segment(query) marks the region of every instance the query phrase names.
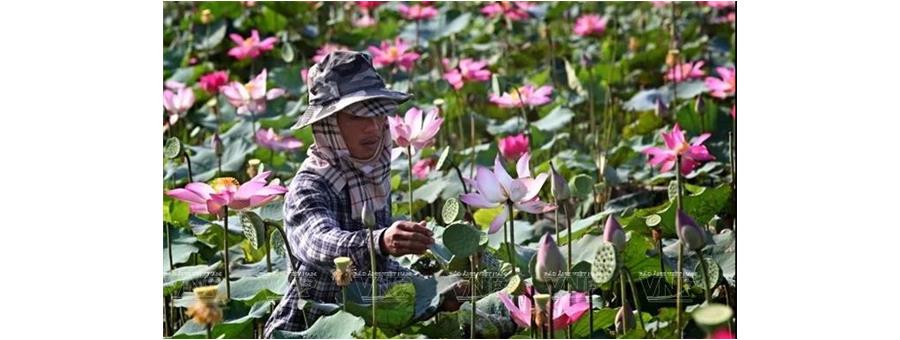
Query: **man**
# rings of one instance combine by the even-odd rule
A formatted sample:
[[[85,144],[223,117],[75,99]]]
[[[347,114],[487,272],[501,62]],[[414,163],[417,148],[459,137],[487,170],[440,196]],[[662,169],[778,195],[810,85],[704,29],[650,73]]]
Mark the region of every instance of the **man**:
[[[298,275],[299,285],[292,282],[288,291],[266,324],[265,335],[270,338],[275,330],[298,332],[313,324],[323,311],[313,308],[304,314],[298,307],[299,299],[339,304],[340,289],[332,279],[333,259],[343,256],[350,257],[357,271],[368,272],[370,267],[369,246],[369,231],[362,222],[362,207],[366,205],[375,211],[376,225],[374,235],[376,247],[376,264],[378,273],[391,273],[390,278],[379,279],[379,288],[383,293],[391,285],[414,274],[388,257],[410,254],[423,254],[434,241],[424,222],[392,221],[390,194],[390,160],[391,140],[386,116],[394,113],[398,105],[410,99],[412,95],[386,89],[383,80],[375,71],[367,54],[348,51],[334,51],[309,70],[309,107],[292,129],[312,126],[315,143],[307,151],[308,156],[292,180],[284,204],[284,221]],[[370,282],[368,277],[357,277],[358,282]]]

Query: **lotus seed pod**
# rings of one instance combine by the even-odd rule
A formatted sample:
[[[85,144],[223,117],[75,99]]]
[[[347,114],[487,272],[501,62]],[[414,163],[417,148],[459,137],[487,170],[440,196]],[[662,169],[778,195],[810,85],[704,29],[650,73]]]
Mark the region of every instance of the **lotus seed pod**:
[[[213,19],[213,15],[209,9],[203,9],[201,13],[200,19],[202,24],[207,24]]]
[[[216,298],[218,291],[218,287],[214,285],[210,286],[206,286],[194,288],[193,291],[196,296],[199,300],[210,302]]]
[[[619,310],[616,315],[615,323],[616,331],[621,334],[626,332],[631,329],[635,327],[635,321],[632,308],[629,303],[625,303]]]
[[[611,243],[615,246],[616,250],[620,252],[624,250],[626,243],[626,236],[624,231],[614,216],[610,215],[607,220],[605,226],[603,239],[606,241]]]
[[[546,233],[541,239],[539,244],[536,261],[535,272],[535,278],[542,282],[547,282],[548,280],[556,278],[566,267],[563,255],[553,239],[550,235],[550,233]]]
[[[555,198],[559,201],[567,201],[570,197],[570,192],[568,184],[564,177],[558,173],[551,162],[551,186],[552,192]]]
[[[534,298],[537,310],[542,312],[548,309],[550,296],[549,294],[537,294],[533,296],[535,297]]]
[[[370,229],[374,229],[376,222],[375,215],[374,211],[370,208],[368,203],[364,203],[362,209],[361,215],[362,215],[364,225]]]
[[[674,67],[678,62],[680,52],[676,49],[670,49],[666,57],[666,64],[670,67]]]
[[[638,50],[640,46],[639,41],[636,37],[633,36],[629,38],[628,48],[632,53],[636,53]]]
[[[259,159],[249,159],[246,172],[250,178],[251,178],[255,177],[258,173],[259,166],[261,162]]]
[[[682,211],[680,209],[677,216],[678,228],[677,232],[680,240],[687,245],[689,249],[697,251],[703,248],[706,244],[706,237],[693,219]]]
[[[334,264],[335,262],[336,269],[343,271],[347,270],[347,269],[351,263],[351,259],[348,257],[338,257],[334,259]]]

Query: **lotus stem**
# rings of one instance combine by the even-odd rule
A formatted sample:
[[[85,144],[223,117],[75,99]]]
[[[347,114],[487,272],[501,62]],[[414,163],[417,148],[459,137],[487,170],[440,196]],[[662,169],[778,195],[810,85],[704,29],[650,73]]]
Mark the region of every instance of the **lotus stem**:
[[[593,333],[593,302],[592,293],[593,289],[591,288],[592,289],[588,289],[588,293],[589,311],[588,309],[589,317],[589,338],[594,338]]]
[[[476,306],[475,292],[476,290],[476,267],[477,269],[476,258],[474,254],[470,256],[470,266],[472,271],[469,285],[470,289],[471,316],[470,325],[470,338],[473,339],[475,338]]]
[[[702,271],[703,271],[704,279],[705,287],[704,285],[705,300],[707,304],[711,303],[711,294],[710,292],[713,287],[710,287],[710,278],[708,272],[708,268],[705,259],[704,259],[701,251],[697,251],[698,258],[700,262]]]
[[[547,284],[549,292],[550,298],[549,297],[548,322],[549,333],[548,337],[550,339],[554,338],[553,315],[554,308],[553,285],[552,280],[548,280]]]
[[[513,210],[513,204],[510,200],[507,203],[508,212],[509,230],[509,243],[507,243],[507,248],[510,261],[512,265],[512,270],[514,275],[517,275],[516,266],[517,266],[516,261],[515,244],[514,233]]]
[[[266,255],[267,272],[272,272],[271,251],[271,242],[268,241],[271,237],[271,236],[270,232],[266,229],[265,231],[265,235],[266,239],[264,241],[266,245],[267,254]]]
[[[223,207],[224,211],[223,223],[224,221],[223,236],[224,268],[226,288],[226,300],[230,300],[230,276],[229,261],[228,250],[229,246],[228,237],[228,206],[226,205]]]
[[[189,155],[187,154],[187,150],[183,150],[182,153],[184,157],[185,161],[187,165],[188,179],[189,183],[193,182],[192,172],[192,168]]]
[[[170,233],[170,224],[168,223],[164,223],[164,227],[165,235],[167,246],[167,250],[169,262],[169,266],[170,270],[174,270],[174,265],[172,251],[172,243]]]
[[[413,193],[412,189],[413,181],[412,166],[413,168],[412,161],[412,146],[408,144],[407,148],[408,158],[408,172],[409,178],[408,185],[409,207],[409,216],[410,220],[413,220]]]
[[[211,329],[212,329],[211,325],[207,324],[205,328],[206,328],[206,333],[207,339],[213,339],[213,337]]]
[[[683,260],[684,244],[680,239],[678,245],[678,254],[676,276],[677,276],[676,297],[676,328],[679,338],[683,338],[682,329],[682,319],[681,315],[682,307],[682,291],[683,279],[682,275],[683,271]],[[681,156],[680,154],[676,156],[676,183],[677,189],[676,206],[679,212],[682,208],[682,189]],[[676,229],[676,234],[680,227],[680,223],[677,216],[675,221]]]
[[[371,269],[370,273],[371,277],[371,285],[372,283],[371,292],[372,316],[372,322],[373,338],[377,338],[376,304],[375,299],[377,293],[376,270],[375,246],[374,243],[374,228],[369,225],[369,242],[370,264]]]
[[[570,283],[572,271],[572,245],[573,237],[571,229],[571,218],[569,214],[568,207],[568,203],[564,200],[562,203],[563,207],[563,211],[566,219],[566,225],[568,238],[567,243],[567,272],[565,282],[566,291],[570,291]],[[571,322],[567,327],[567,338],[570,339],[572,338],[572,327]]]
[[[632,276],[630,272],[626,270],[625,272],[627,276],[626,277],[628,283],[631,291],[635,306],[638,316],[638,321],[640,324],[642,330],[646,330],[642,317],[640,303],[635,285],[634,284]]]

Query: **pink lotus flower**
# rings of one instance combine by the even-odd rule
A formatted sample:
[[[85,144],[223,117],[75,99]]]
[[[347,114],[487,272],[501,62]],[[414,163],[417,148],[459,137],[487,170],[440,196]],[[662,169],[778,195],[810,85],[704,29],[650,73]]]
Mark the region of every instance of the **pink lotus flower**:
[[[400,4],[397,6],[401,15],[407,20],[416,20],[414,21],[431,19],[438,14],[438,11],[434,8],[430,6],[424,6],[417,4],[411,6],[407,6],[404,4]]]
[[[545,172],[532,179],[529,167],[530,155],[526,152],[517,162],[518,179],[512,179],[503,166],[499,156],[495,158],[495,163],[493,172],[482,166],[478,166],[474,181],[469,180],[478,191],[461,195],[460,200],[473,207],[480,208],[493,208],[504,205],[510,202],[519,210],[534,214],[549,212],[557,207],[540,201],[538,194],[549,175]],[[489,231],[490,235],[497,232],[504,224],[509,216],[508,209],[502,209],[501,213],[492,221]]]
[[[220,87],[225,85],[228,81],[228,73],[225,71],[215,71],[202,76],[199,82],[201,88],[205,91],[210,94],[217,94]]]
[[[508,160],[512,160],[519,159],[524,154],[529,152],[530,145],[528,136],[524,134],[519,134],[502,138],[498,144],[501,155]]]
[[[229,37],[238,45],[229,50],[228,54],[240,60],[251,58],[255,58],[265,52],[273,49],[276,42],[278,42],[278,38],[274,37],[269,37],[261,41],[257,30],[251,30],[251,36],[245,39],[238,34],[233,33]]]
[[[495,2],[485,6],[481,9],[481,13],[491,18],[502,15],[508,18],[512,21],[519,21],[527,19],[531,17],[531,15],[528,11],[535,6],[528,2],[516,1],[512,2],[504,1]]]
[[[727,327],[723,327],[714,331],[710,334],[708,338],[711,339],[736,339],[735,335],[730,332]]]
[[[296,149],[302,147],[303,143],[297,139],[289,135],[283,136],[277,135],[271,127],[267,130],[263,129],[258,130],[255,135],[257,143],[265,147],[275,151],[284,151]]]
[[[561,330],[576,322],[587,312],[589,307],[585,293],[575,292],[567,292],[554,301],[552,315],[553,325],[554,329]],[[513,320],[519,327],[526,328],[531,327],[532,304],[530,298],[524,294],[518,296],[518,306],[512,302],[509,294],[505,292],[501,292],[497,295],[508,310]]]
[[[371,45],[368,49],[373,55],[373,65],[378,68],[394,64],[396,64],[405,71],[409,71],[413,67],[413,63],[420,58],[420,54],[410,51],[408,51],[410,46],[405,43],[398,37],[395,40],[393,45],[390,45],[388,41],[383,41],[379,48]]]
[[[592,14],[590,15],[583,15],[577,19],[574,29],[574,33],[579,36],[602,35],[605,30],[607,23],[607,18]]]
[[[734,1],[706,1],[706,6],[713,8],[725,8],[732,7],[736,4],[735,3]]]
[[[237,108],[237,114],[260,113],[265,112],[267,101],[275,99],[283,95],[286,92],[280,88],[273,88],[266,92],[267,82],[267,70],[263,69],[261,73],[251,81],[243,85],[236,81],[234,81],[221,88],[221,90],[230,104]]]
[[[720,98],[725,98],[736,93],[736,69],[729,67],[717,67],[716,70],[721,77],[721,79],[714,77],[707,77],[705,80],[706,87],[712,92],[711,95]]]
[[[355,3],[358,7],[369,10],[374,9],[386,3],[387,2],[381,1],[355,1]]]
[[[682,155],[681,171],[683,175],[687,175],[701,162],[716,159],[708,152],[707,147],[701,144],[710,137],[710,133],[705,133],[692,140],[690,144],[685,141],[684,133],[677,123],[670,133],[662,133],[667,149],[652,147],[645,149],[643,153],[651,157],[650,164],[655,167],[661,165],[660,172],[668,172],[674,168],[677,155]]]
[[[177,82],[169,82],[165,85],[169,88],[163,91],[163,103],[165,110],[169,112],[170,118],[174,115],[177,122],[177,117],[182,115],[195,103],[195,97],[192,89]]]
[[[308,73],[309,69],[307,68],[303,68],[300,72],[301,77],[304,82],[304,83],[308,83]]]
[[[427,159],[423,159],[418,161],[413,165],[412,172],[415,177],[423,181],[434,167],[436,162],[433,159],[429,158]]]
[[[666,80],[671,80],[679,82],[691,79],[702,78],[706,73],[701,69],[705,62],[701,61],[698,61],[694,63],[689,62],[687,63],[682,63],[673,68],[669,69],[665,77]]]
[[[353,26],[359,28],[371,27],[377,24],[377,22],[374,17],[371,16],[368,10],[362,8],[361,14],[358,18],[353,21]]]
[[[526,85],[511,93],[504,92],[501,96],[493,93],[490,96],[490,101],[503,108],[517,108],[527,105],[532,107],[539,106],[549,103],[551,101],[552,87],[545,85],[535,90],[534,86],[530,85]]]
[[[261,173],[241,186],[236,179],[229,177],[218,178],[212,181],[212,185],[201,182],[188,183],[184,188],[174,189],[167,192],[170,197],[189,203],[191,212],[197,214],[211,214],[221,218],[224,213],[223,209],[226,205],[231,209],[240,210],[253,208],[265,204],[288,191],[281,185],[271,183],[266,186],[266,178],[272,173],[267,171]]]
[[[432,144],[434,138],[440,129],[443,119],[438,114],[438,109],[435,108],[428,112],[424,119],[422,117],[422,111],[416,107],[412,107],[406,112],[405,117],[396,116],[388,117],[389,125],[392,137],[397,146],[405,149],[411,145],[414,154],[415,150],[420,150]]]
[[[338,44],[326,43],[320,47],[316,52],[312,59],[315,63],[319,63],[329,54],[334,51],[345,51],[349,50],[348,47]]]
[[[459,61],[458,67],[451,67],[449,60],[445,58],[443,61],[445,72],[443,78],[448,81],[455,90],[459,90],[463,87],[464,82],[479,81],[489,81],[491,76],[491,71],[485,68],[488,62],[484,60],[474,61],[470,58],[464,58]]]

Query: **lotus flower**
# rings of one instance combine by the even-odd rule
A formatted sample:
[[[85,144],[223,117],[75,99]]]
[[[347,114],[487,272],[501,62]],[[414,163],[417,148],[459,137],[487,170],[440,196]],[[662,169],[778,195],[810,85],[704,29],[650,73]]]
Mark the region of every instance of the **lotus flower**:
[[[672,80],[678,82],[684,81],[686,80],[699,78],[703,77],[706,73],[701,69],[705,62],[701,61],[698,61],[694,63],[689,62],[687,63],[682,63],[673,68],[669,69],[665,77],[666,80]]]
[[[201,182],[188,183],[184,188],[174,189],[167,192],[169,196],[189,203],[191,212],[198,214],[211,214],[221,218],[223,214],[223,207],[227,206],[235,210],[241,210],[255,207],[265,204],[288,191],[281,185],[271,183],[266,186],[266,180],[271,172],[267,171],[261,173],[242,185],[236,179],[229,177],[224,177],[213,180],[211,185]]]
[[[257,143],[265,147],[275,151],[282,151],[293,150],[302,147],[303,143],[297,139],[291,136],[281,136],[275,133],[273,129],[269,128],[268,130],[262,129],[258,130],[255,135]]]
[[[430,110],[423,120],[421,110],[415,107],[408,110],[403,118],[396,116],[388,117],[389,125],[393,141],[400,147],[405,148],[411,146],[416,150],[422,149],[432,144],[434,138],[440,129],[443,119],[439,117],[437,108]]]
[[[494,2],[481,8],[481,13],[491,18],[496,17],[501,15],[504,16],[512,21],[518,21],[527,19],[531,17],[529,11],[534,5],[528,2],[520,1],[509,2],[507,1],[503,1],[499,2]]]
[[[361,12],[361,16],[353,21],[353,26],[359,28],[371,27],[377,24],[377,22],[374,17],[371,16],[367,10],[363,9]]]
[[[554,329],[562,329],[578,321],[588,310],[589,306],[585,294],[578,292],[567,292],[554,301],[552,317]],[[529,328],[531,325],[532,306],[531,299],[525,295],[518,296],[518,306],[514,304],[509,294],[505,292],[501,292],[497,295],[508,310],[514,322],[519,326],[523,328]]]
[[[458,67],[451,67],[449,60],[445,58],[443,61],[445,72],[443,78],[448,81],[455,90],[460,90],[463,86],[465,82],[478,81],[485,81],[490,80],[491,75],[491,71],[485,68],[488,62],[484,60],[474,61],[470,58],[464,58],[459,61]]]
[[[414,62],[419,59],[420,55],[417,53],[409,51],[410,46],[405,43],[400,37],[397,37],[392,46],[386,40],[381,43],[380,48],[373,46],[369,46],[368,50],[373,54],[373,65],[377,68],[395,64],[401,69],[405,71],[412,69]]]
[[[220,87],[225,85],[228,81],[228,73],[225,71],[215,71],[202,76],[199,81],[201,88],[208,93],[213,95],[218,93]]]
[[[511,93],[503,93],[501,96],[493,93],[490,96],[490,101],[503,108],[517,108],[527,105],[532,107],[539,106],[549,103],[551,101],[550,96],[552,93],[552,87],[545,85],[535,90],[534,86],[530,85],[526,85]]]
[[[519,159],[524,154],[528,153],[530,148],[529,137],[524,134],[519,134],[505,137],[501,139],[498,145],[501,155],[508,160],[512,160]]]
[[[549,212],[556,208],[554,205],[548,204],[539,200],[538,193],[549,175],[545,173],[539,174],[536,178],[532,178],[529,167],[530,155],[526,152],[517,162],[518,179],[512,179],[503,166],[499,157],[495,157],[495,163],[493,172],[482,166],[478,166],[474,182],[477,191],[461,195],[460,200],[473,207],[480,208],[494,208],[511,202],[517,209],[534,214]],[[489,231],[490,235],[496,232],[501,228],[508,218],[508,209],[503,209],[492,222]]]
[[[681,171],[683,175],[688,175],[700,162],[716,159],[708,152],[707,147],[701,144],[710,137],[710,133],[705,133],[693,139],[689,145],[685,140],[684,133],[677,123],[670,133],[663,132],[662,136],[668,149],[653,147],[645,149],[643,153],[651,157],[650,164],[655,167],[661,165],[660,171],[667,172],[671,170],[675,166],[676,156],[680,154],[682,158]]]
[[[177,122],[177,117],[182,115],[195,103],[195,97],[192,89],[177,82],[167,82],[166,86],[170,89],[164,90],[163,97],[163,102],[164,108],[170,113],[170,121],[173,125],[175,123],[171,121],[173,115]]]
[[[607,24],[607,18],[592,14],[590,15],[583,15],[578,18],[574,27],[574,33],[579,36],[600,35],[604,32]]]
[[[429,158],[427,159],[423,159],[416,162],[413,167],[412,172],[415,177],[421,180],[424,180],[433,168],[435,165],[434,159]]]
[[[424,6],[417,4],[411,6],[407,6],[404,4],[400,4],[396,7],[405,20],[414,20],[414,21],[431,19],[439,13],[435,8],[427,5]]]
[[[345,51],[349,50],[348,47],[338,44],[326,43],[320,47],[316,52],[312,59],[315,63],[319,63],[329,54],[334,51]]]
[[[702,249],[706,244],[706,236],[703,231],[692,218],[679,209],[676,217],[678,229],[676,230],[679,238],[683,243],[687,245],[689,249],[697,251]]]
[[[726,67],[717,67],[716,70],[721,77],[721,79],[714,77],[709,77],[705,78],[705,86],[711,91],[711,95],[718,98],[725,98],[736,93],[736,71],[734,68]]]
[[[237,114],[260,113],[265,112],[267,101],[275,99],[283,95],[286,92],[280,88],[274,88],[266,92],[267,82],[267,70],[263,69],[261,73],[251,81],[243,85],[238,82],[234,81],[223,87],[222,91],[229,103],[237,109]]]
[[[358,7],[369,10],[374,9],[386,3],[387,2],[381,1],[355,1],[355,3]]]
[[[706,1],[706,6],[713,8],[725,8],[732,7],[736,4],[735,3],[734,1]]]
[[[265,52],[273,49],[276,42],[278,42],[278,38],[274,37],[269,37],[261,41],[259,35],[258,31],[254,29],[251,32],[251,36],[245,39],[238,34],[233,33],[229,37],[238,45],[229,50],[228,54],[240,60],[251,58],[255,58]]]
[[[605,226],[603,240],[611,243],[615,246],[616,250],[620,252],[624,250],[626,242],[626,236],[624,231],[614,216],[610,215],[607,220]]]
[[[730,332],[727,327],[723,327],[716,330],[711,333],[708,338],[711,339],[736,339],[735,335]]]
[[[565,259],[558,246],[549,233],[545,233],[539,243],[538,250],[536,255],[535,278],[542,282],[547,282],[559,277],[560,274],[566,271],[566,264]]]

